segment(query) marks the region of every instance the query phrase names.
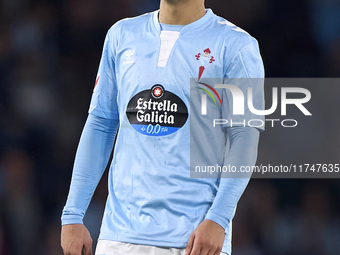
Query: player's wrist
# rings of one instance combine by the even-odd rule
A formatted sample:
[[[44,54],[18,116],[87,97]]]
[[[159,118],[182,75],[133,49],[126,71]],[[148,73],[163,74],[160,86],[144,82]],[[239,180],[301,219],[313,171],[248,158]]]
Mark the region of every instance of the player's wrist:
[[[230,223],[230,222],[227,218],[210,211],[208,211],[207,216],[206,214],[205,220],[210,220],[216,223],[221,226],[224,230],[227,229]]]

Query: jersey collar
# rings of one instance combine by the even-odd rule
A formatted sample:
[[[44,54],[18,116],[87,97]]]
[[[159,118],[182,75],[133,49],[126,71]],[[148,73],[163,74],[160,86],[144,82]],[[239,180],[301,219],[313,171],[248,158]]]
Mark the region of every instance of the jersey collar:
[[[211,9],[206,9],[206,14],[201,18],[187,25],[185,25],[181,31],[181,33],[185,32],[186,30],[190,31],[194,30],[198,28],[202,28],[203,24],[204,24],[215,15],[212,11]],[[157,34],[160,34],[161,32],[161,28],[158,17],[159,11],[160,10],[157,10],[152,13],[153,25],[154,23],[154,29],[156,30]]]

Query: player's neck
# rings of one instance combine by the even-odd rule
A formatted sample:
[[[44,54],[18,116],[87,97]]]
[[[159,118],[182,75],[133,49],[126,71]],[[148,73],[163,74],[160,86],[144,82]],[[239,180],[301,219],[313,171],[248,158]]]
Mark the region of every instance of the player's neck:
[[[206,11],[204,5],[204,1],[191,0],[183,1],[178,1],[177,3],[171,4],[165,0],[161,0],[160,5],[159,19],[160,23],[176,25],[186,25],[191,23],[201,18],[205,15]]]

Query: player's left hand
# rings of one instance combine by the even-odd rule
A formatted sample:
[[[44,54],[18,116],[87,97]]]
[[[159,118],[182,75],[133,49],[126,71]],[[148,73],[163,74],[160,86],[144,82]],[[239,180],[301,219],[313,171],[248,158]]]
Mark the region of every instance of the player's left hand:
[[[225,237],[225,230],[218,224],[211,220],[205,220],[200,224],[199,224],[195,230],[191,233],[186,249],[186,255],[219,255],[222,249]]]

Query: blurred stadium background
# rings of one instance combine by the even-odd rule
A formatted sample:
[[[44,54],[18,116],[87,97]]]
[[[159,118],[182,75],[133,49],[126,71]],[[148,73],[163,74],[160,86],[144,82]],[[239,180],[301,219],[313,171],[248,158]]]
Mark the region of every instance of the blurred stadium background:
[[[159,0],[0,0],[0,255],[48,254],[53,255],[63,254],[60,247],[60,214],[66,199],[76,147],[85,121],[106,31],[113,23],[122,18],[138,15],[158,8]],[[253,179],[241,200],[234,223],[233,255],[340,255],[340,184],[338,179]],[[249,32],[259,41],[268,77],[340,77],[340,0],[292,0],[280,1],[258,0],[206,0],[206,6],[212,8],[215,13],[226,18]],[[292,158],[298,158],[303,163],[339,163],[340,145],[338,108],[330,109],[329,113],[321,113],[320,105],[329,104],[330,98],[337,103],[340,87],[331,93],[320,88],[318,100],[312,103],[314,112],[324,118],[303,132],[309,134],[300,140],[299,133],[290,136],[270,131],[262,133],[259,151],[259,162],[290,163]],[[106,196],[106,182],[102,181],[95,194],[85,219],[93,238],[97,238]]]

